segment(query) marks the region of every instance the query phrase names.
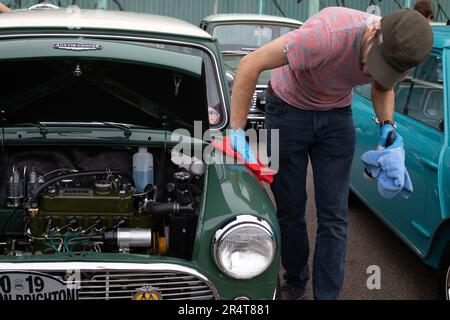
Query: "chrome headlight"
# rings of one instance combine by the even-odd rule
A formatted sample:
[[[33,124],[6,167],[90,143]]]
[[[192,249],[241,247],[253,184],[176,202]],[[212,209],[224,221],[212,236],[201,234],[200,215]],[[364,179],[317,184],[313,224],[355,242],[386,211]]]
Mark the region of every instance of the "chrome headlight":
[[[216,232],[214,238],[214,258],[217,265],[222,272],[231,277],[237,279],[251,279],[263,273],[272,264],[276,251],[276,246],[275,237],[271,228],[267,222],[252,216],[246,215],[238,216],[237,218]]]

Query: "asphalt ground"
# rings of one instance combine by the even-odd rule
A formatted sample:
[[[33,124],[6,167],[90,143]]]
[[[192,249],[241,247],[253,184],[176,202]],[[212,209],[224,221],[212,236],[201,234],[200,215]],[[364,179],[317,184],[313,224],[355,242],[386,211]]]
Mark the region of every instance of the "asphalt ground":
[[[432,300],[439,299],[438,286],[438,271],[426,266],[413,252],[358,199],[354,196],[350,200],[349,215],[348,240],[346,262],[346,272],[344,286],[340,296],[340,300]],[[311,249],[310,264],[311,272],[313,267],[312,263],[315,241],[315,234],[317,226],[316,210],[314,200],[314,191],[312,175],[310,167],[307,183],[308,198],[306,212]],[[368,273],[368,268],[372,266],[380,267],[380,289],[369,289],[367,285],[368,279],[374,272]],[[312,279],[309,280],[306,295],[306,300],[313,300],[312,285]]]

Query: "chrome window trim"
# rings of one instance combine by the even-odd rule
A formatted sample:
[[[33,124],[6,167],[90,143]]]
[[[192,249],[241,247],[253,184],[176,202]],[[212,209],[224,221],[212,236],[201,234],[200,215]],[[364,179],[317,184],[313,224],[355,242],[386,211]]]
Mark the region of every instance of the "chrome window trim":
[[[423,80],[416,78],[411,78],[410,81],[421,85],[428,86],[435,89],[443,90],[444,88],[443,84],[441,84],[433,82]]]
[[[196,48],[207,52],[214,63],[216,71],[216,81],[218,81],[224,114],[224,121],[222,126],[217,128],[211,128],[211,130],[216,130],[220,131],[227,127],[229,118],[224,92],[224,87],[223,80],[220,75],[219,70],[220,68],[216,57],[212,51],[207,47],[199,44],[188,42],[173,40],[132,36],[118,36],[102,34],[65,33],[39,33],[35,34],[20,34],[0,35],[0,40],[6,39],[25,38],[59,37],[63,38],[66,37],[73,37],[108,40],[123,40],[145,42],[154,42],[171,44],[187,46]]]
[[[129,270],[138,271],[172,271],[186,273],[196,277],[205,282],[211,290],[215,300],[219,300],[220,297],[213,283],[205,276],[194,269],[180,265],[165,263],[126,263],[104,262],[31,262],[19,262],[17,263],[0,263],[0,272],[17,271],[34,271],[38,272],[55,271],[82,270],[85,271],[106,271],[110,270],[115,271],[125,271]]]
[[[249,115],[248,118],[248,120],[265,120],[265,116],[261,116]]]

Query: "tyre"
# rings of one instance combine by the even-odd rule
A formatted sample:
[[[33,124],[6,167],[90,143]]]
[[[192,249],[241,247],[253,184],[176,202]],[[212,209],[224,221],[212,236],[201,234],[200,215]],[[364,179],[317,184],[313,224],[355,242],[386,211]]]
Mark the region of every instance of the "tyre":
[[[359,200],[360,201],[357,195],[350,189],[349,191],[348,202],[348,206],[349,208],[353,206],[356,202],[357,204]]]
[[[278,276],[277,283],[276,293],[274,299],[277,300],[281,300],[281,283],[279,278]]]
[[[441,294],[442,299],[445,300],[450,301],[450,250],[447,250],[447,253],[445,258],[444,259],[440,269],[440,278],[439,283]]]

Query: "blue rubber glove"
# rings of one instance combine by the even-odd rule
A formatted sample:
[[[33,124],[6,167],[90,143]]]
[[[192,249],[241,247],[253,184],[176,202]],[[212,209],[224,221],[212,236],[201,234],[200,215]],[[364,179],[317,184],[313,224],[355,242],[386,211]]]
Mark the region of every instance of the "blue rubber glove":
[[[245,130],[240,130],[234,129],[230,131],[229,135],[230,139],[230,143],[233,149],[242,156],[245,162],[253,164],[257,163],[257,160],[246,139],[246,135],[244,131]]]
[[[386,148],[386,142],[392,133],[395,129],[393,125],[389,124],[386,124],[380,128],[380,134],[379,145],[384,148]],[[395,132],[395,137],[393,143],[389,146],[387,148],[388,149],[403,147],[403,139],[398,132]]]

